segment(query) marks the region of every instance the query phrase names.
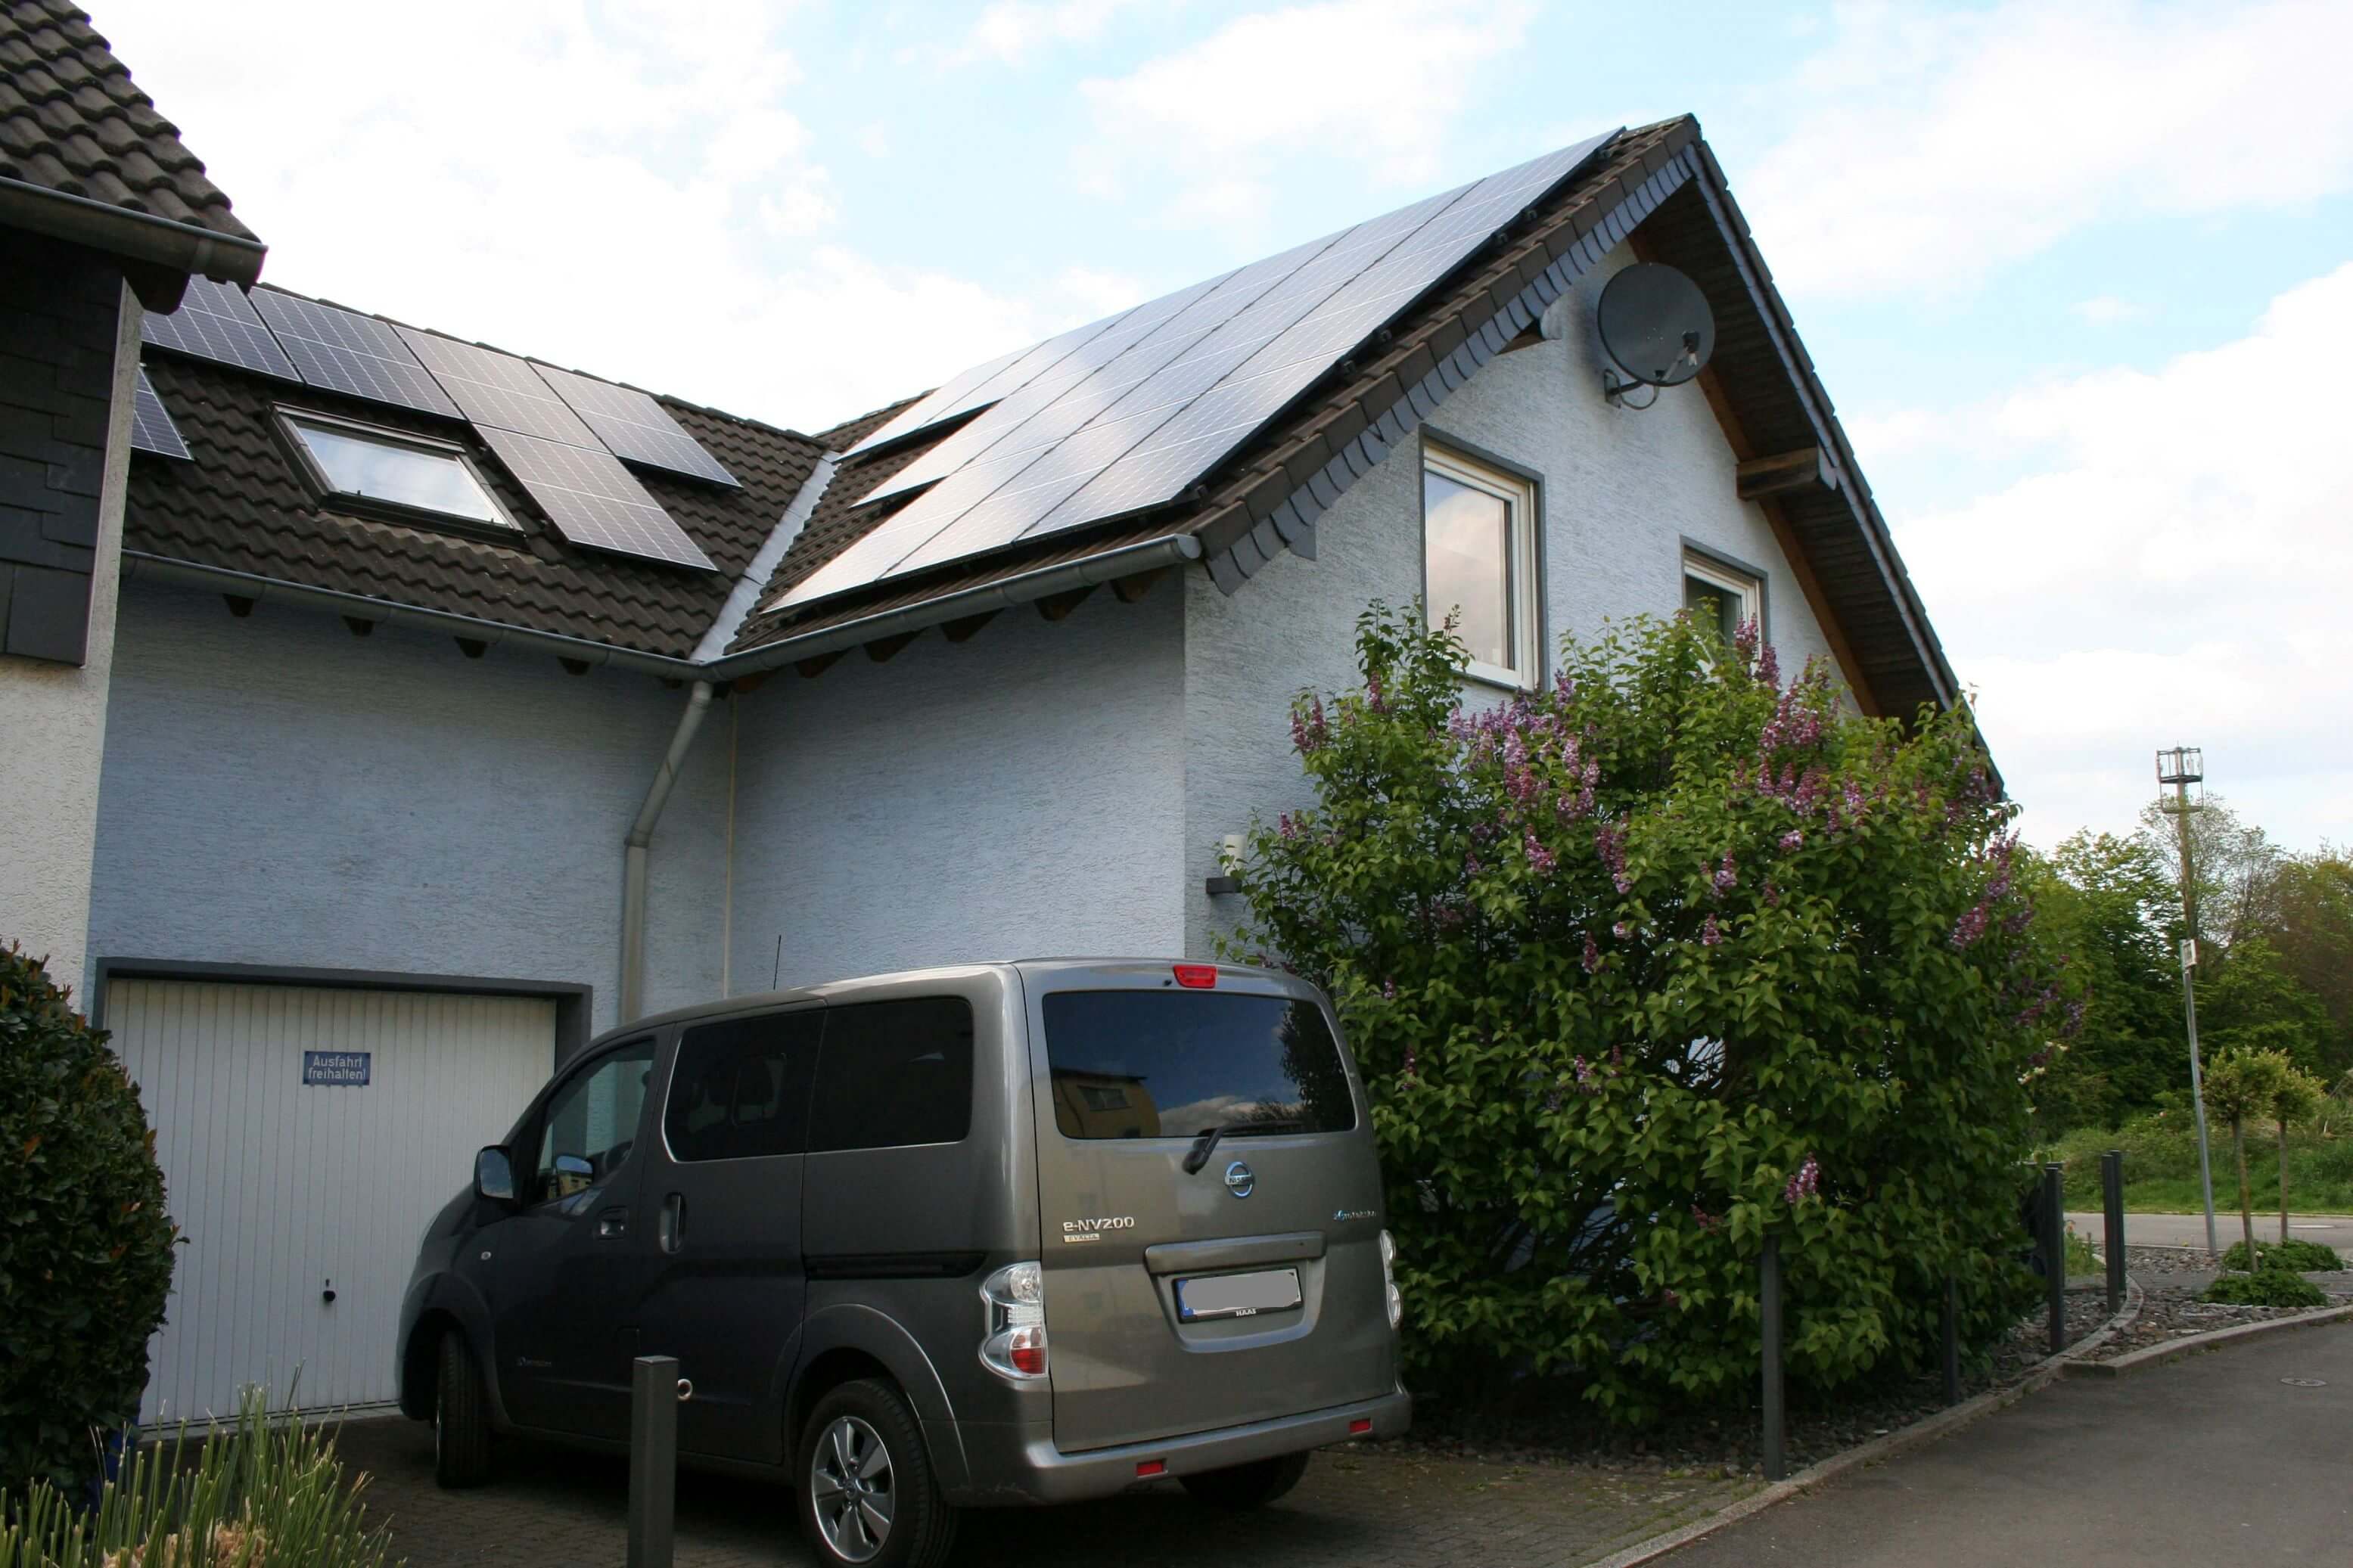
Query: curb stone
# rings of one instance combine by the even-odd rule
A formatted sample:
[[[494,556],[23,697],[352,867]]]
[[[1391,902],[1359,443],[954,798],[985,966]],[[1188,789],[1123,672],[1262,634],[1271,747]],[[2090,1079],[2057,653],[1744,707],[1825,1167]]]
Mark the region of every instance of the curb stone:
[[[2314,1327],[2353,1318],[2353,1304],[2316,1310],[2288,1317],[2237,1325],[2193,1335],[2132,1352],[2106,1362],[2073,1362],[2061,1369],[2068,1376],[2118,1378],[2191,1354],[2221,1348],[2242,1340],[2286,1331]]]
[[[1593,1563],[1587,1568],[1636,1568],[1662,1558],[1755,1514],[1820,1487],[1848,1472],[1884,1461],[1906,1450],[1925,1445],[2010,1405],[2078,1368],[2075,1359],[2135,1322],[2145,1300],[2142,1289],[2128,1272],[2126,1304],[2097,1331],[2028,1369],[2016,1384],[1985,1392],[1891,1433],[1831,1457],[1725,1507],[1713,1516],[1648,1539]]]

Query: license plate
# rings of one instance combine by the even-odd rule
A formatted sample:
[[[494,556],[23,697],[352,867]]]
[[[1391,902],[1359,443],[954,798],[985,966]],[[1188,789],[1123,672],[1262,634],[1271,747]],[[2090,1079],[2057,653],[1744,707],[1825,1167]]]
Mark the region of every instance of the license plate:
[[[1300,1307],[1302,1297],[1295,1268],[1244,1274],[1224,1275],[1177,1279],[1176,1289],[1180,1320],[1189,1321],[1252,1316],[1264,1311],[1292,1310]]]

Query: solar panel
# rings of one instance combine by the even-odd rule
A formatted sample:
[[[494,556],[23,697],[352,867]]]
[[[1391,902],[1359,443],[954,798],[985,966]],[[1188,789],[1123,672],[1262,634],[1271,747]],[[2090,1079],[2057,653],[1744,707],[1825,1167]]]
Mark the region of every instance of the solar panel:
[[[712,562],[616,457],[609,454],[486,426],[479,433],[567,540],[574,544],[696,568],[714,569]]]
[[[290,381],[301,378],[241,289],[197,276],[190,278],[179,308],[168,314],[147,313],[142,320],[142,339],[158,347]]]
[[[343,309],[264,289],[256,290],[250,300],[309,385],[454,418],[462,417],[459,409],[388,323]]]
[[[848,455],[855,455],[942,422],[965,395],[1031,351],[1025,347],[962,371],[858,443]]]
[[[1410,205],[1240,271],[1038,408],[1008,397],[874,493],[880,500],[929,480],[933,486],[782,598],[794,605],[1175,499],[1325,374],[1344,354],[1398,315],[1610,139],[1605,134]]]
[[[649,394],[535,363],[531,367],[615,454],[627,460],[722,484],[735,486],[739,481],[704,448]]]
[[[491,426],[591,448],[601,445],[596,436],[523,360],[507,353],[406,327],[395,331],[469,420],[480,426]]]
[[[164,457],[185,460],[192,457],[142,366],[136,374],[131,447]]]

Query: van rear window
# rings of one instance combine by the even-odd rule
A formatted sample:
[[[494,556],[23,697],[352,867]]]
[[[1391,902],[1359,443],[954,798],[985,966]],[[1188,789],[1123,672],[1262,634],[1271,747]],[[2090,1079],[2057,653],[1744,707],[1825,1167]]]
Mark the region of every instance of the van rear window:
[[[1057,1126],[1072,1140],[1194,1136],[1212,1127],[1226,1127],[1229,1137],[1278,1133],[1342,1131],[1356,1126],[1354,1100],[1336,1043],[1320,1008],[1306,1001],[1246,994],[1125,990],[1050,993],[1042,1001]]]

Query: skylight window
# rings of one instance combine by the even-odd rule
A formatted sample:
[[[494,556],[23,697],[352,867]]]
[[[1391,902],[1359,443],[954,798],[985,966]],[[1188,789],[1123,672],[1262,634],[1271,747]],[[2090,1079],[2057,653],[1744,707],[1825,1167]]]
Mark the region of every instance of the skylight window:
[[[511,529],[518,526],[499,505],[460,450],[452,445],[318,416],[288,413],[283,417],[310,463],[319,487],[333,495],[394,509],[425,512],[470,523]]]

